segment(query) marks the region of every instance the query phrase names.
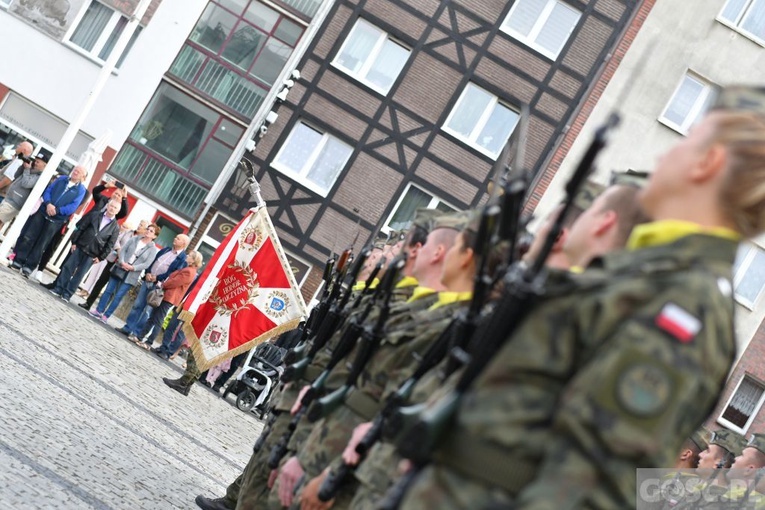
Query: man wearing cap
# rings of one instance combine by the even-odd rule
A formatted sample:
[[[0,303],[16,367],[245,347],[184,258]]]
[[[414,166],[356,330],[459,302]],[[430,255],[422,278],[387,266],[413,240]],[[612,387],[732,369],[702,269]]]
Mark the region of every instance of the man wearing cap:
[[[730,468],[735,458],[741,454],[746,442],[745,438],[736,432],[726,429],[720,429],[713,432],[709,444],[708,448],[700,453],[699,458],[698,469]]]
[[[0,169],[0,195],[5,196],[8,187],[12,182],[20,173],[19,171],[21,167],[26,168],[30,168],[32,162],[28,160],[34,149],[32,144],[27,141],[20,142],[15,150],[15,154],[14,158]]]
[[[25,163],[21,166],[22,170],[21,175],[15,178],[7,190],[5,199],[0,205],[0,227],[17,216],[19,211],[27,199],[40,176],[47,164],[48,156],[40,152],[35,158],[31,165]]]

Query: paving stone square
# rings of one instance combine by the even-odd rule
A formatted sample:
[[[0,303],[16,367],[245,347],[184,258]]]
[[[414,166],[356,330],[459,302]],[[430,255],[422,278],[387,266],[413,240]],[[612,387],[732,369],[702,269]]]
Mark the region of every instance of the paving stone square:
[[[195,494],[220,495],[245,465],[263,424],[255,416],[238,411],[230,396],[227,402],[197,383],[186,398],[162,384],[161,377],[179,377],[180,367],[138,347],[112,329],[119,321],[106,325],[88,316],[82,308],[53,296],[39,284],[5,268],[0,268],[0,468],[0,509],[193,509]]]

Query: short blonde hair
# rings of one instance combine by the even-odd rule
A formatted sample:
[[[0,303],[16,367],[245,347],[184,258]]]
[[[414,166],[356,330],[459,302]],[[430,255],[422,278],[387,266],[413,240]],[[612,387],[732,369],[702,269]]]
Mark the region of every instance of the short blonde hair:
[[[203,263],[203,256],[197,251],[191,251],[187,256],[187,262],[189,266],[197,267],[201,267]]]
[[[728,172],[721,191],[721,204],[735,224],[740,233],[749,238],[754,237],[765,231],[765,115],[759,113],[742,111],[717,111],[713,113],[715,129],[711,142],[723,144],[726,148],[728,156]]]

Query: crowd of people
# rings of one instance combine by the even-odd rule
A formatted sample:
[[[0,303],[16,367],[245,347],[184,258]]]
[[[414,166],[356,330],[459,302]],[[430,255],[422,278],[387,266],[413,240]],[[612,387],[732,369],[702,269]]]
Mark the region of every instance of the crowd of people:
[[[116,181],[98,184],[89,194],[84,184],[87,178],[87,170],[77,165],[70,174],[55,176],[45,189],[37,206],[24,225],[9,260],[11,268],[28,278],[36,271],[44,271],[72,216],[91,198],[92,204],[74,226],[70,237],[71,247],[54,281],[42,284],[53,295],[67,302],[76,294],[85,299],[80,305],[94,318],[106,323],[131,289],[138,287],[137,297],[123,327],[115,328],[144,349],[151,349],[160,334],[168,314],[176,317],[178,308],[203,264],[203,257],[196,251],[186,251],[190,240],[186,234],[176,235],[170,247],[160,247],[155,242],[161,231],[158,225],[142,220],[135,229],[125,220],[129,212],[126,186]],[[0,226],[13,220],[29,196],[49,158],[41,152],[32,158],[33,145],[25,140],[16,147],[15,156],[0,169]],[[179,322],[175,318],[166,330],[160,347],[151,350],[164,359],[169,359],[178,353],[185,341]],[[156,308],[147,304],[147,296],[152,290],[162,291],[162,298]]]
[[[354,286],[342,287],[355,306],[327,340],[316,335],[325,323],[307,325],[306,345],[293,353],[297,360],[275,397],[266,425],[245,468],[219,499],[198,495],[195,503],[204,510],[299,508],[303,510],[397,508],[622,509],[638,505],[638,468],[673,468],[678,450],[685,467],[713,468],[711,473],[690,483],[705,497],[660,501],[655,508],[755,508],[765,471],[765,437],[755,433],[747,446],[727,428],[716,432],[706,445],[697,443],[699,429],[715,407],[736,356],[732,270],[739,243],[765,232],[765,93],[745,89],[728,89],[689,135],[661,156],[644,184],[635,173],[619,175],[596,197],[579,196],[558,230],[562,205],[542,224],[522,260],[508,270],[507,243],[482,243],[480,220],[420,210],[403,240],[373,249]],[[376,275],[399,268],[394,289],[382,299],[364,291],[384,285],[370,276],[376,261],[396,255],[397,249],[407,255]],[[477,282],[491,286],[469,338],[459,337],[472,308]],[[185,395],[198,375],[191,366],[181,378],[164,382]],[[357,320],[362,320],[362,337],[350,351],[344,343]],[[729,467],[742,468],[743,490],[733,491]],[[712,485],[728,493],[725,498],[708,498]]]

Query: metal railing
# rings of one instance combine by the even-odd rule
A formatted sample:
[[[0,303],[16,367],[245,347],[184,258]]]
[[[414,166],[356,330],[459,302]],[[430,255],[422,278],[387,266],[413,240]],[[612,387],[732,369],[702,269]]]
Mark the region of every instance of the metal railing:
[[[170,68],[169,72],[181,80],[248,119],[252,119],[267,93],[265,89],[252,82],[246,75],[238,73],[218,62],[211,57],[191,46],[186,43]]]
[[[135,146],[126,143],[115,161],[110,168],[109,172],[122,181],[162,203],[171,209],[184,216],[192,218],[201,204],[209,190],[182,175],[178,171]]]

